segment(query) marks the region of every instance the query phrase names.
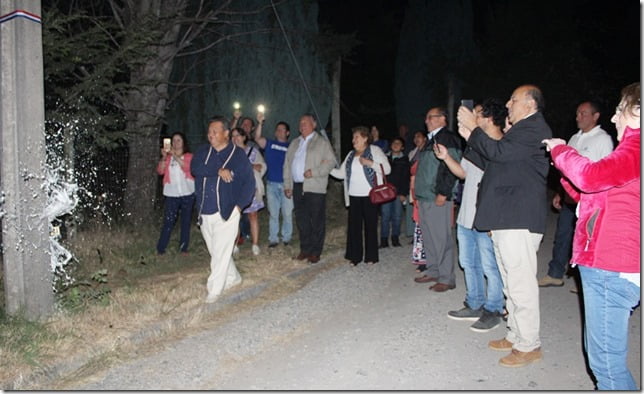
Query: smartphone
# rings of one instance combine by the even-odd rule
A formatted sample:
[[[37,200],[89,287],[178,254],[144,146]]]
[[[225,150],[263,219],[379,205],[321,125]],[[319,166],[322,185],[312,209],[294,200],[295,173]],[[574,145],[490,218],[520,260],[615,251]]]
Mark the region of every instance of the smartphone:
[[[163,141],[163,147],[164,151],[169,152],[171,151],[171,138],[164,138]]]
[[[471,111],[473,111],[474,107],[474,103],[473,100],[469,99],[462,99],[461,102],[461,106],[465,106],[467,108]]]

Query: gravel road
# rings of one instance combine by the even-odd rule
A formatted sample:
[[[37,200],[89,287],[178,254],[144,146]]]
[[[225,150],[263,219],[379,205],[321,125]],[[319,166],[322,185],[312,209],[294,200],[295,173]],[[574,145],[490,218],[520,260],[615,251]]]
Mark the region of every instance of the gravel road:
[[[427,285],[413,283],[414,267],[408,261],[408,240],[402,238],[404,247],[381,249],[380,263],[372,266],[343,264],[337,268],[320,273],[304,287],[277,301],[240,313],[238,317],[220,326],[174,342],[168,342],[157,352],[121,364],[94,376],[83,384],[65,389],[94,390],[433,390],[593,390],[594,385],[587,371],[582,350],[581,320],[578,295],[569,292],[575,285],[569,278],[564,287],[541,289],[540,294],[543,361],[523,368],[511,369],[498,366],[498,359],[506,354],[487,349],[488,340],[504,337],[505,327],[501,326],[487,333],[469,331],[470,322],[455,321],[447,318],[447,311],[461,308],[465,292],[462,271],[457,268],[457,288],[444,293],[429,292]],[[629,364],[639,386],[641,379],[641,313],[638,307],[631,319]],[[549,228],[539,254],[540,276],[545,273],[551,252],[555,215],[551,216]]]

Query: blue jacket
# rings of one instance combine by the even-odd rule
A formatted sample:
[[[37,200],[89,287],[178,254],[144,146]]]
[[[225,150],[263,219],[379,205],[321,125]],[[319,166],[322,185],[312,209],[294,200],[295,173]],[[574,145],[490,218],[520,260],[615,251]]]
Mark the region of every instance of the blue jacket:
[[[255,193],[255,181],[252,166],[243,150],[230,142],[225,148],[218,152],[209,144],[200,147],[194,155],[191,164],[191,171],[195,179],[195,194],[200,214],[210,215],[219,212],[224,220],[228,220],[235,206],[237,206],[242,210],[251,203]],[[223,167],[231,170],[233,174],[233,180],[229,183],[224,182],[218,175],[218,170]]]

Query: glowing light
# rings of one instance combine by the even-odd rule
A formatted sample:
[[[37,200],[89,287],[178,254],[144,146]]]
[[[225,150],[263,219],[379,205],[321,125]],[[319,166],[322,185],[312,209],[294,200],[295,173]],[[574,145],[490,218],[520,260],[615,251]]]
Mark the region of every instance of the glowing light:
[[[259,106],[258,104],[257,111],[260,113],[264,113],[265,111],[265,106],[261,104]]]
[[[235,110],[239,110],[240,108],[241,107],[239,102],[235,102],[233,103],[233,107]]]

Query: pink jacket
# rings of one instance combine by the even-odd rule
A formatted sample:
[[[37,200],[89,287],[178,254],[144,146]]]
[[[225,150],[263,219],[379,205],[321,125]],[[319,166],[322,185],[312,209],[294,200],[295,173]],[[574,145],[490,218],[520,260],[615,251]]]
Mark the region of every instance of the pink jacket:
[[[573,147],[565,145],[556,146],[550,153],[555,166],[560,169],[564,177],[561,182],[568,193],[579,203],[579,216],[574,237],[572,263],[617,272],[640,273],[640,129],[632,129],[627,127],[620,143],[613,152],[598,162],[594,162],[578,154]]]
[[[159,162],[157,168],[157,172],[159,175],[163,175],[163,185],[170,183],[170,176],[169,167],[172,156],[171,154],[167,154],[163,163]],[[190,167],[193,154],[191,153],[184,153],[183,158],[184,165],[182,169],[183,169],[187,179],[194,179],[191,173]]]

